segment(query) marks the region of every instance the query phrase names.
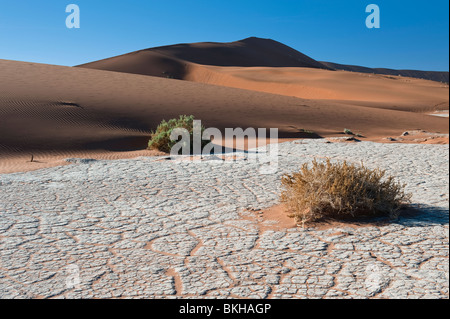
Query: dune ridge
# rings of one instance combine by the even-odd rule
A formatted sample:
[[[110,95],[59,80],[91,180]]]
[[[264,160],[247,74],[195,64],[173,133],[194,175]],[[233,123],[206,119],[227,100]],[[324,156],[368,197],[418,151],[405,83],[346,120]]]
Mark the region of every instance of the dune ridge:
[[[228,43],[218,43],[214,42],[172,45],[142,50],[119,56],[84,64],[76,67],[89,68],[162,77],[180,79],[184,79],[187,73],[187,68],[191,63],[204,65],[249,67],[256,66],[279,67],[304,67],[330,69],[329,67],[279,42],[268,39],[261,39],[252,37],[244,40]]]
[[[181,44],[145,49],[119,56],[80,65],[78,67],[90,68],[114,71],[180,79],[185,79],[190,63],[211,66],[250,67],[297,67],[330,70],[342,70],[363,73],[408,77],[449,83],[449,72],[438,72],[414,70],[397,70],[382,68],[371,68],[327,62],[320,62],[298,51],[275,40],[251,37],[246,39],[229,43],[207,42],[203,43]]]

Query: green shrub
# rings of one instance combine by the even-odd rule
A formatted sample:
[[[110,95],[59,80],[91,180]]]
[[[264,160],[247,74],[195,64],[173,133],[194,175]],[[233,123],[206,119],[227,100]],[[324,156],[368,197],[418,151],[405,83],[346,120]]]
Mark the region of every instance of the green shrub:
[[[350,135],[358,137],[363,137],[365,136],[359,133],[353,133],[353,131],[348,129],[347,127],[345,130],[344,128],[344,134]]]
[[[344,129],[344,133],[348,135],[356,135],[349,129]]]
[[[348,129],[344,129],[344,134],[349,135],[350,135],[362,138],[365,137],[361,134],[359,133],[354,133],[352,130]]]
[[[328,218],[338,218],[343,219],[359,217],[368,217],[385,216],[397,219],[400,208],[410,202],[411,196],[405,193],[404,189],[405,185],[398,184],[391,176],[386,177],[386,172],[379,169],[371,170],[362,165],[360,166],[346,163],[332,163],[329,159],[324,163],[320,163],[314,160],[311,169],[308,164],[304,164],[299,172],[283,176],[282,181],[283,190],[281,196],[281,201],[286,203],[291,217],[302,224]]]
[[[172,141],[170,138],[172,131],[177,128],[183,128],[187,130],[190,134],[190,143],[191,147],[190,154],[193,150],[193,126],[194,116],[181,115],[178,119],[172,119],[168,121],[163,120],[157,128],[156,131],[152,132],[150,140],[148,144],[148,149],[155,149],[163,152],[170,153],[172,148],[179,140]],[[210,140],[202,140],[202,148],[210,142]],[[201,130],[202,136],[205,129],[202,125]]]

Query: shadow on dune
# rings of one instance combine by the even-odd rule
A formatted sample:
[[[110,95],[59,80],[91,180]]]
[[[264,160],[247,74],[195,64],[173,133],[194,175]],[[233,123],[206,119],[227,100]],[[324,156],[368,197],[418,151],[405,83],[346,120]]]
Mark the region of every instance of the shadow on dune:
[[[284,139],[294,139],[298,138],[299,139],[319,139],[324,138],[318,134],[314,132],[305,132],[298,130],[300,131],[295,132],[289,131],[279,131],[279,138]]]
[[[151,48],[77,66],[78,67],[154,76],[184,79],[189,62],[203,65],[228,66],[256,67],[260,66],[271,67],[305,67],[325,69],[331,68],[313,59],[294,49],[274,40],[251,37],[243,40],[229,43],[218,43],[210,42],[204,43],[182,44]]]
[[[130,137],[125,137],[110,139],[102,141],[93,142],[91,143],[85,144],[85,148],[89,150],[103,150],[117,152],[124,152],[142,150],[146,149],[148,145],[149,137],[143,136],[132,136]]]
[[[135,74],[140,75],[153,76],[171,79],[176,79],[181,80],[185,78],[187,74],[188,66],[187,62],[156,52],[146,51],[140,51],[129,54],[82,65],[79,67],[96,69]]]

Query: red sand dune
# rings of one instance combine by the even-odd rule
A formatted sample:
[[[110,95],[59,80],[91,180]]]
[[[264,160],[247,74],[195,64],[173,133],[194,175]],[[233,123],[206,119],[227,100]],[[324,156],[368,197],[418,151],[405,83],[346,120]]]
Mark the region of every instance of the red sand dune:
[[[244,40],[230,43],[206,43],[182,44],[148,49],[94,62],[81,65],[79,67],[121,72],[155,76],[170,78],[183,79],[188,72],[187,68],[191,63],[204,65],[225,66],[235,66],[250,67],[255,66],[278,67],[301,67],[329,69],[327,66],[285,45],[273,40],[253,38],[249,38]]]
[[[204,43],[182,44],[152,48],[138,51],[115,57],[80,65],[82,67],[163,77],[184,79],[187,72],[186,67],[191,63],[195,64],[215,66],[253,67],[302,67],[332,70],[341,70],[362,73],[409,77],[447,83],[449,82],[449,72],[439,72],[412,70],[397,70],[382,68],[371,68],[327,62],[319,62],[294,49],[274,40],[253,37],[230,43],[220,43],[210,42]]]
[[[197,65],[191,64],[184,79],[196,82],[246,89],[264,92],[317,100],[331,100],[337,103],[414,112],[429,112],[439,110],[448,110],[449,106],[448,101],[448,85],[430,81],[408,78],[338,71],[308,68],[278,68],[256,67],[251,68],[237,67],[218,67]]]
[[[79,67],[187,80],[195,82],[218,85],[317,100],[333,100],[340,103],[371,107],[418,112],[425,112],[448,109],[448,84],[398,76],[340,71],[331,71],[332,65],[328,63],[321,63],[281,43],[269,39],[249,38],[241,41],[229,43],[207,43],[185,44],[153,48],[82,65]],[[376,71],[368,68],[354,67],[363,72]],[[408,71],[410,75],[415,75],[413,71]],[[430,72],[434,75],[440,72]]]

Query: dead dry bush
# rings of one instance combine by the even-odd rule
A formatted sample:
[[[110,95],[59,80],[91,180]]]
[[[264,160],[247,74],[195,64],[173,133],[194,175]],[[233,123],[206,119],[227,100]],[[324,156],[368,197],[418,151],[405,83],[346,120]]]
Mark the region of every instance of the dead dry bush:
[[[290,213],[290,217],[295,218],[297,222],[303,224],[329,218],[336,219],[346,219],[385,216],[394,219],[398,217],[399,211],[402,207],[410,202],[411,195],[405,193],[405,185],[398,183],[393,176],[386,176],[386,171],[379,169],[372,170],[362,165],[356,165],[345,162],[341,163],[333,163],[328,159],[325,163],[314,160],[311,167],[307,164],[303,165],[299,172],[282,176],[282,188],[281,201],[287,205]]]

